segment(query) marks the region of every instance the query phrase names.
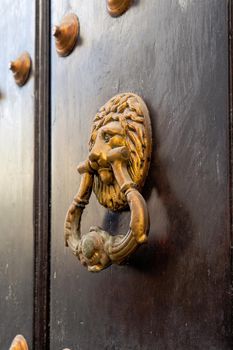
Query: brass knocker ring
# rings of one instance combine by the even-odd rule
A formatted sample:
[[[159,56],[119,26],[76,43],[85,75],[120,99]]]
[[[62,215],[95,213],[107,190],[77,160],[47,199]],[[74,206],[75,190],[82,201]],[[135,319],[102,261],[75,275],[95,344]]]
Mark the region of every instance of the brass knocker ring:
[[[81,175],[81,181],[79,190],[68,210],[65,221],[65,244],[70,247],[74,255],[78,257],[82,264],[88,267],[89,271],[99,271],[113,263],[121,263],[141,244],[147,241],[147,237],[149,230],[149,217],[145,200],[139,192],[143,185],[149,168],[151,149],[151,130],[148,110],[143,100],[137,95],[130,93],[125,93],[115,96],[102,107],[94,118],[93,127],[91,135],[88,160],[78,165],[78,170]],[[113,236],[96,226],[92,226],[87,234],[81,234],[81,219],[82,213],[89,200],[93,190],[101,204],[115,212],[129,206],[131,214],[130,226],[126,235],[119,235]]]

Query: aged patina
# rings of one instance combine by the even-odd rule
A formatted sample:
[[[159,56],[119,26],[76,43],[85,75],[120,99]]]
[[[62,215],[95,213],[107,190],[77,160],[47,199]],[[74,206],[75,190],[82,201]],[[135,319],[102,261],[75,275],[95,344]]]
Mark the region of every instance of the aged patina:
[[[149,218],[146,203],[139,191],[143,186],[149,168],[151,153],[151,130],[148,110],[143,100],[138,96],[132,93],[123,93],[113,97],[99,110],[94,119],[89,145],[89,158],[78,166],[78,170],[82,177],[80,188],[67,213],[65,224],[65,241],[84,266],[87,266],[89,271],[99,271],[113,263],[121,263],[142,243],[146,242],[149,229]],[[81,217],[83,210],[88,203],[92,188],[100,204],[113,211],[121,210],[129,206],[131,213],[130,227],[126,235],[121,234],[114,236],[96,226],[92,226],[87,234],[80,233]]]

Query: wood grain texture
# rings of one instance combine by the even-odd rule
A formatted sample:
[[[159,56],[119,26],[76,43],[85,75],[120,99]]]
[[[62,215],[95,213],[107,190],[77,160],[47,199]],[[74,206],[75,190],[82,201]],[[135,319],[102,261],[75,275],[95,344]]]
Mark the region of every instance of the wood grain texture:
[[[2,0],[0,10],[0,28],[1,32],[0,47],[1,56],[0,63],[0,157],[1,164],[0,179],[0,308],[0,349],[9,349],[10,343],[17,333],[23,333],[31,346],[32,337],[33,303],[33,196],[34,150],[34,80],[32,74],[26,85],[21,88],[17,86],[11,73],[8,68],[8,62],[19,56],[21,52],[26,51],[34,58],[35,7],[33,2],[27,0],[15,1]]]
[[[184,1],[160,0],[156,1],[144,0],[138,1],[121,17],[112,19],[106,11],[105,2],[101,0],[85,2],[81,0],[52,0],[52,22],[56,23],[69,10],[78,14],[81,27],[80,40],[72,55],[63,60],[58,57],[53,45],[52,52],[52,223],[51,348],[92,349],[121,350],[216,349],[231,350],[230,249],[229,181],[228,39],[227,1],[210,0]],[[130,260],[127,266],[115,266],[94,276],[83,270],[64,247],[63,236],[63,223],[67,207],[72,199],[74,188],[78,188],[79,182],[75,166],[87,156],[87,145],[93,117],[98,107],[113,95],[123,91],[132,91],[143,97],[149,108],[152,118],[154,148],[151,168],[144,192],[151,218],[151,227],[148,245],[141,248]],[[112,232],[124,232],[128,225],[128,212],[114,214],[100,207],[93,197],[83,220],[83,230],[88,230],[92,222]]]

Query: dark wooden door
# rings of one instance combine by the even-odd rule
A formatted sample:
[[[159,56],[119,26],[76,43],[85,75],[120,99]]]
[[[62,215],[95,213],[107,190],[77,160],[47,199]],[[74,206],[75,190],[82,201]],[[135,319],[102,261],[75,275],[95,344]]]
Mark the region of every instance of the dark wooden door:
[[[33,202],[34,152],[34,82],[33,75],[22,89],[17,86],[11,73],[8,68],[9,62],[16,59],[22,52],[27,51],[34,61],[35,39],[35,3],[29,0],[13,1],[2,0],[0,8],[0,120],[0,158],[1,162],[0,179],[0,196],[1,200],[0,209],[0,349],[8,349],[13,338],[19,333],[24,334],[31,347],[33,328],[33,281],[34,261],[33,246],[34,242],[33,223]]]
[[[232,192],[232,135],[232,59],[231,26],[232,0],[134,0],[128,11],[116,19],[107,13],[105,0],[28,0],[12,1],[2,0],[0,12],[0,160],[0,349],[8,349],[12,339],[19,333],[26,337],[30,349],[113,350],[192,350],[196,349],[227,350],[232,349],[232,292],[231,288]],[[66,212],[80,184],[80,177],[76,171],[77,164],[87,158],[89,137],[95,112],[113,96],[122,92],[134,92],[144,99],[150,112],[153,135],[153,150],[150,170],[142,193],[147,203],[151,222],[148,243],[138,249],[124,265],[113,265],[98,273],[89,273],[64,245],[63,228]],[[101,207],[93,194],[82,220],[82,230],[87,233],[90,226],[97,225],[114,234],[128,231],[130,216],[129,211],[114,213]],[[52,25],[59,24],[63,16],[71,12],[78,14],[80,26],[80,37],[73,53],[65,58],[58,57],[51,32]],[[33,66],[31,77],[23,88],[16,86],[7,63],[26,50],[31,54]]]
[[[103,349],[110,350],[225,349],[231,349],[231,273],[230,234],[231,230],[229,153],[228,22],[228,1],[210,0],[155,0],[136,1],[125,14],[118,18],[109,17],[104,0],[76,1],[52,0],[52,24],[58,23],[64,14],[72,11],[78,15],[81,27],[79,42],[73,53],[65,59],[58,56],[53,45],[52,50],[52,108],[51,113],[52,161],[51,314],[50,330],[51,334],[51,349],[69,348],[73,350]],[[64,246],[63,235],[63,226],[65,214],[80,183],[80,177],[76,172],[76,165],[87,157],[89,137],[93,119],[98,108],[119,92],[133,92],[143,97],[149,107],[153,131],[153,151],[152,162],[143,193],[149,209],[151,224],[148,244],[140,248],[123,267],[115,265],[97,274],[90,274]],[[114,214],[100,206],[93,195],[83,218],[83,231],[87,232],[91,225],[98,225],[113,233],[127,231],[129,216],[128,212]]]

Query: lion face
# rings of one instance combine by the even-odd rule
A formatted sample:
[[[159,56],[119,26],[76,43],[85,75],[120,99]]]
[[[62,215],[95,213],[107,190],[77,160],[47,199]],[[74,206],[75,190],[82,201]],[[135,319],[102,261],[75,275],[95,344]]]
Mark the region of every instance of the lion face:
[[[127,166],[128,171],[132,181],[138,185],[139,189],[143,184],[149,167],[151,148],[151,133],[149,121],[149,114],[146,105],[140,97],[131,93],[126,94],[121,94],[114,97],[103,106],[96,115],[94,119],[94,124],[89,144],[89,159],[91,167],[95,170],[93,189],[100,203],[106,207],[114,211],[122,209],[128,204],[124,194],[120,190],[119,186],[115,179],[110,163],[108,161],[108,152],[117,147],[125,146],[130,154]]]
[[[113,174],[110,163],[107,160],[109,151],[110,151],[114,148],[125,146],[125,136],[123,127],[116,121],[113,121],[101,127],[98,130],[95,135],[90,153],[89,154],[89,158],[91,167],[97,172],[102,182],[106,185],[114,185],[114,179]]]

